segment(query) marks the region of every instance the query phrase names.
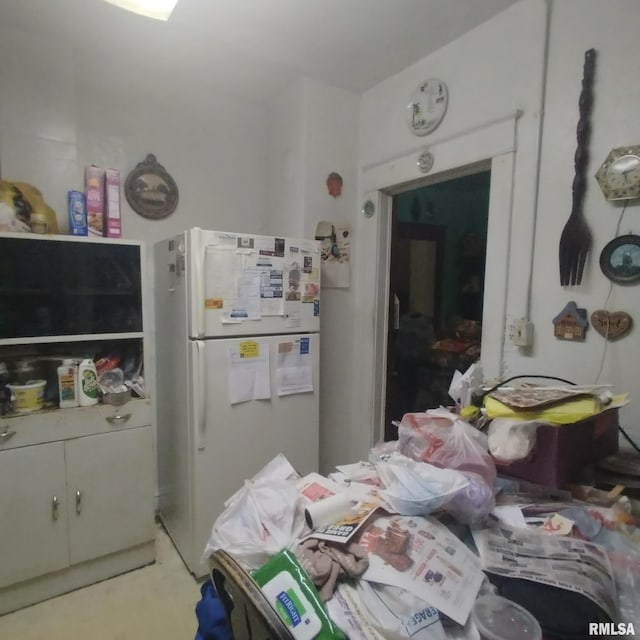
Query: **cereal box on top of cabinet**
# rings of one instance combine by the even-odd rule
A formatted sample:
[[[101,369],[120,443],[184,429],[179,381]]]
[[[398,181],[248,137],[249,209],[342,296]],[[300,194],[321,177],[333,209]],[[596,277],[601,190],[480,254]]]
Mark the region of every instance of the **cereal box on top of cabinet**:
[[[88,230],[90,235],[104,236],[105,203],[104,191],[105,181],[105,173],[104,169],[92,165],[85,168],[85,189],[87,218]]]
[[[122,234],[121,222],[120,199],[120,171],[116,169],[106,169],[105,176],[105,210],[104,233],[105,237],[120,238]]]

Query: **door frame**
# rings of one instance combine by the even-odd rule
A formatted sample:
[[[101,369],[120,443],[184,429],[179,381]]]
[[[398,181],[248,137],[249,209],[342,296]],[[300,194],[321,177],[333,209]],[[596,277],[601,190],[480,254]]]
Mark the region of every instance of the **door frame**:
[[[430,224],[402,222],[398,222],[397,217],[392,210],[390,246],[390,271],[388,303],[388,312],[386,360],[386,375],[385,380],[389,381],[395,369],[395,360],[394,337],[397,333],[398,328],[397,323],[404,313],[401,308],[397,310],[392,296],[397,294],[397,287],[394,289],[391,275],[396,267],[393,256],[398,256],[401,252],[399,245],[401,239],[433,241],[436,246],[435,252],[434,277],[433,322],[434,329],[439,328],[442,304],[442,280],[444,268],[444,247],[446,235],[445,227]],[[384,394],[385,410],[385,440],[387,437],[391,416],[389,404],[389,389],[385,383]]]
[[[374,348],[364,343],[366,335],[362,336],[361,353],[370,353],[370,375],[361,378],[360,395],[356,392],[353,396],[354,416],[364,403],[372,401],[371,429],[369,439],[371,446],[384,439],[387,372],[387,352],[392,210],[392,197],[399,193],[485,170],[491,170],[485,282],[491,282],[491,287],[485,286],[482,328],[482,345],[481,364],[485,379],[502,376],[504,369],[504,354],[507,319],[507,293],[510,264],[510,244],[518,119],[521,114],[516,112],[486,125],[443,140],[428,147],[436,159],[435,174],[427,176],[421,174],[416,160],[425,147],[418,148],[403,156],[375,165],[363,168],[362,183],[365,200],[373,201],[377,214],[374,221],[375,228],[364,234],[376,237],[376,256],[375,290],[371,302],[374,318],[373,334]],[[529,260],[524,247],[517,260]]]

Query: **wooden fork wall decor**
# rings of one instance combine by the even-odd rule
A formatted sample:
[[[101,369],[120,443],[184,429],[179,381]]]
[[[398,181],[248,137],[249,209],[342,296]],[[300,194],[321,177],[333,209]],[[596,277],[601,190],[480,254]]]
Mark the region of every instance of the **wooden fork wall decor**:
[[[593,99],[593,82],[596,53],[595,49],[590,49],[585,52],[583,72],[582,88],[579,99],[579,119],[577,127],[577,147],[574,159],[575,174],[572,186],[572,206],[570,215],[562,232],[559,245],[559,258],[560,280],[562,286],[575,285],[581,284],[584,267],[587,255],[591,248],[591,233],[583,215],[582,208],[586,185],[586,169],[588,161],[588,145],[590,130],[589,118]]]

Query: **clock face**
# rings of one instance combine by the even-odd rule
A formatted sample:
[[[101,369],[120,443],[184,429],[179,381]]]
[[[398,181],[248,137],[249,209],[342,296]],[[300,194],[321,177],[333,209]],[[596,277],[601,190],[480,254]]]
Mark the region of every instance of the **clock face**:
[[[612,150],[603,164],[599,169],[595,176],[607,200],[617,200],[634,199],[640,197],[640,145],[632,147],[625,147]]]
[[[411,132],[417,136],[424,136],[435,130],[440,124],[446,112],[448,105],[448,89],[444,82],[437,79],[428,79],[419,85],[411,95],[411,99],[406,108],[406,121]]]

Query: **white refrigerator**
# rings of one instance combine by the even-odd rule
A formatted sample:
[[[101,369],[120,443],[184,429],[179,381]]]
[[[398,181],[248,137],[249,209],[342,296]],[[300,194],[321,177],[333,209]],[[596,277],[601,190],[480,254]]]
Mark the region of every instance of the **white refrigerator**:
[[[278,453],[284,454],[301,475],[319,469],[320,248],[318,241],[192,229],[154,245],[156,347],[156,391],[159,509],[161,519],[188,568],[198,578],[209,571],[200,559],[214,523],[229,497]]]

